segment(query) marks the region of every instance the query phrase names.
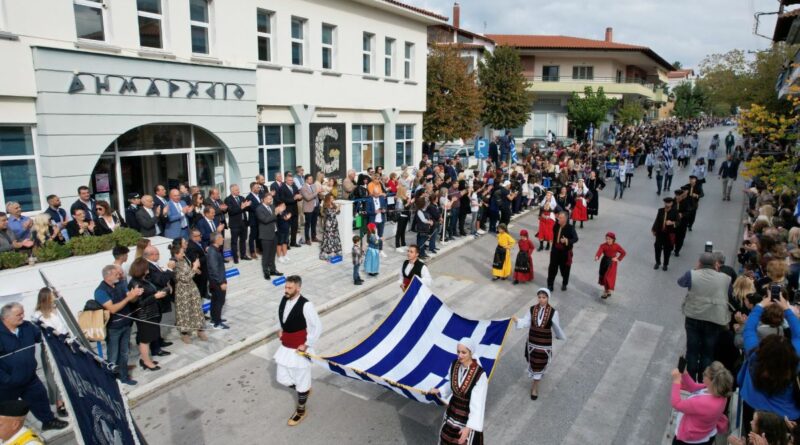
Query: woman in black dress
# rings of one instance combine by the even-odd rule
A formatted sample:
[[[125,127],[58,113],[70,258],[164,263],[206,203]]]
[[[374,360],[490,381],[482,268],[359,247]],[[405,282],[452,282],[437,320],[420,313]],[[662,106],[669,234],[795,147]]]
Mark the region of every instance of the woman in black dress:
[[[602,178],[598,176],[594,169],[590,174],[589,178],[586,182],[587,187],[591,193],[591,197],[587,205],[589,219],[593,219],[593,216],[597,216],[599,213],[599,198],[598,191],[604,189],[606,185]]]
[[[150,357],[150,343],[159,339],[160,335],[160,326],[161,316],[157,301],[167,296],[167,292],[159,289],[148,280],[149,264],[144,258],[137,258],[132,264],[129,270],[130,280],[128,287],[129,291],[138,287],[143,289],[143,293],[138,298],[138,308],[130,315],[136,319],[137,331],[137,339],[140,355],[139,365],[144,370],[155,371],[161,369]]]

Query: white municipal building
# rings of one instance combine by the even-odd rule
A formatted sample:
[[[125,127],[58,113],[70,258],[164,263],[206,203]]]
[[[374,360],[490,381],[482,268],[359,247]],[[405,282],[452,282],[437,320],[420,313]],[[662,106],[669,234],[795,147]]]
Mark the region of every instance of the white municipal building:
[[[57,193],[68,207],[81,185],[88,185],[95,196],[123,209],[129,192],[151,193],[156,183],[174,188],[180,181],[226,192],[230,183],[247,184],[260,172],[272,180],[277,172],[303,165],[307,172],[343,177],[349,168],[361,170],[382,164],[388,170],[420,160],[422,119],[426,101],[426,27],[445,23],[448,18],[391,0],[0,0],[0,210],[7,201],[19,201],[25,211],[43,211],[47,194]]]

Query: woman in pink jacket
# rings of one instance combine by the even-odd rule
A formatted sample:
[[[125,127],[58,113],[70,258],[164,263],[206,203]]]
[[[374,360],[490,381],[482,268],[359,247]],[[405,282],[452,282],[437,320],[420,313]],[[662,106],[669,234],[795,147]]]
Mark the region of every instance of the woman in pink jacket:
[[[680,373],[676,368],[672,372],[673,382],[671,394],[671,405],[678,413],[673,445],[694,444],[713,444],[717,434],[727,431],[728,425],[728,418],[723,414],[727,400],[733,390],[733,376],[720,362],[715,361],[704,370],[702,384],[696,383],[686,372]],[[681,389],[690,392],[688,398],[681,400]]]

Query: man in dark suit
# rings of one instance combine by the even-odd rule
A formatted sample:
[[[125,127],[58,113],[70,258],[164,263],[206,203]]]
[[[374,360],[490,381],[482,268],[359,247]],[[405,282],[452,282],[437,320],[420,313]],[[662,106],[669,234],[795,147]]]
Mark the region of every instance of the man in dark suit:
[[[210,242],[210,236],[214,233],[219,233],[221,236],[224,229],[224,224],[216,222],[214,206],[206,206],[203,210],[203,218],[198,220],[195,227],[199,229],[201,234],[202,244],[204,248],[207,248]]]
[[[172,270],[175,266],[174,262],[170,260],[168,264],[167,268],[162,268],[158,263],[160,256],[159,250],[155,247],[151,245],[146,247],[143,253],[143,258],[148,261],[148,280],[155,285],[158,290],[166,290],[168,294],[172,295],[173,289],[171,285],[174,278],[174,274]],[[171,355],[171,353],[161,348],[171,346],[172,342],[165,341],[160,336],[159,339],[150,343],[151,354],[154,356],[164,356]],[[159,323],[164,313],[172,312],[171,303],[172,297],[164,298],[158,300],[159,311],[160,313],[159,318],[153,321]]]
[[[294,175],[290,172],[286,172],[284,186],[290,190],[292,194],[291,202],[285,202],[287,208],[291,215],[291,230],[290,247],[302,247],[296,242],[299,223],[299,216],[298,203],[302,200],[302,196],[300,193],[300,188],[294,181]]]
[[[152,196],[148,195],[144,195],[141,199],[141,206],[136,210],[135,219],[137,221],[138,229],[142,236],[148,237],[160,235],[163,233],[159,224],[158,210],[154,209],[154,201]]]
[[[261,204],[257,207],[255,212],[258,223],[258,236],[261,244],[262,252],[262,270],[265,279],[269,280],[271,275],[281,276],[283,274],[277,271],[275,265],[277,216],[285,210],[285,204],[280,204],[273,207],[273,198],[270,193],[266,193],[263,198]]]
[[[690,175],[688,184],[684,186],[688,191],[688,198],[691,204],[692,209],[689,213],[686,223],[689,231],[692,231],[693,226],[699,206],[699,202],[702,197],[704,197],[703,185],[702,184],[695,175]]]
[[[221,250],[224,239],[220,234],[216,233],[211,235],[211,243],[207,251],[207,259],[209,282],[209,286],[211,293],[211,308],[210,312],[211,320],[214,329],[229,329],[229,325],[225,324],[225,320],[221,317],[227,290],[227,281],[225,273],[224,260]]]
[[[248,213],[247,217],[249,224],[249,231],[248,244],[250,252],[250,256],[253,260],[258,258],[256,241],[258,238],[258,222],[255,213],[255,209],[260,205],[261,199],[259,195],[260,189],[260,185],[255,181],[250,183],[250,193],[247,195],[246,199],[250,202],[247,208]]]
[[[156,212],[159,218],[158,222],[161,234],[163,234],[165,229],[166,219],[162,217],[163,213],[162,208],[166,207],[168,203],[167,190],[163,185],[156,185],[154,188],[153,208]]]
[[[269,192],[269,188],[266,184],[266,180],[264,175],[259,174],[255,176],[255,181],[259,186],[259,197],[262,198],[265,194]]]
[[[653,269],[658,269],[662,263],[662,252],[663,254],[663,270],[667,272],[675,238],[675,231],[678,219],[678,213],[674,206],[674,199],[671,197],[663,198],[664,206],[657,211],[657,216],[652,226],[651,231],[655,238],[654,244],[656,263]]]
[[[215,212],[215,217],[216,225],[222,224],[227,229],[226,219],[226,215],[228,208],[226,204],[222,201],[220,193],[218,189],[214,188],[209,191],[209,195],[204,201],[204,206],[209,206],[214,208]]]
[[[548,288],[552,293],[556,276],[560,271],[562,279],[562,284],[561,291],[567,291],[573,256],[573,250],[574,244],[578,242],[578,237],[577,233],[572,225],[568,224],[569,214],[565,211],[560,211],[557,217],[557,222],[553,227],[553,245],[550,254],[550,261],[548,269],[547,284]]]
[[[136,218],[136,213],[141,206],[141,196],[137,193],[134,192],[127,195],[129,205],[125,208],[125,222],[129,228],[139,231],[139,226],[138,222]]]
[[[97,220],[96,209],[96,201],[91,198],[90,191],[87,186],[80,186],[77,191],[79,199],[74,202],[70,208],[70,214],[74,215],[77,208],[84,210],[85,216],[85,220],[88,222]]]
[[[248,209],[252,202],[240,196],[240,190],[238,185],[234,184],[230,188],[231,194],[225,199],[228,215],[228,224],[231,236],[230,246],[234,263],[238,264],[240,257],[243,261],[252,259],[247,254],[246,246],[247,242],[249,221],[248,220]]]
[[[208,269],[205,249],[203,246],[201,241],[202,237],[200,232],[196,227],[190,231],[190,238],[187,245],[186,252],[186,256],[189,261],[193,263],[195,260],[199,260],[200,266],[200,274],[194,275],[193,279],[198,288],[199,291],[202,298],[209,298],[208,287]]]

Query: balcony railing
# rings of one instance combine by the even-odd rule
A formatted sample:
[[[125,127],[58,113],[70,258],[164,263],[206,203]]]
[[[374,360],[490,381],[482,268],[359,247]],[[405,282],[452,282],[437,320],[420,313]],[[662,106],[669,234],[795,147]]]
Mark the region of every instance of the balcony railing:
[[[526,76],[526,79],[530,82],[566,82],[577,83],[622,84],[638,84],[655,91],[656,84],[653,82],[645,79],[633,78],[603,77],[596,77],[586,78],[567,76]]]

